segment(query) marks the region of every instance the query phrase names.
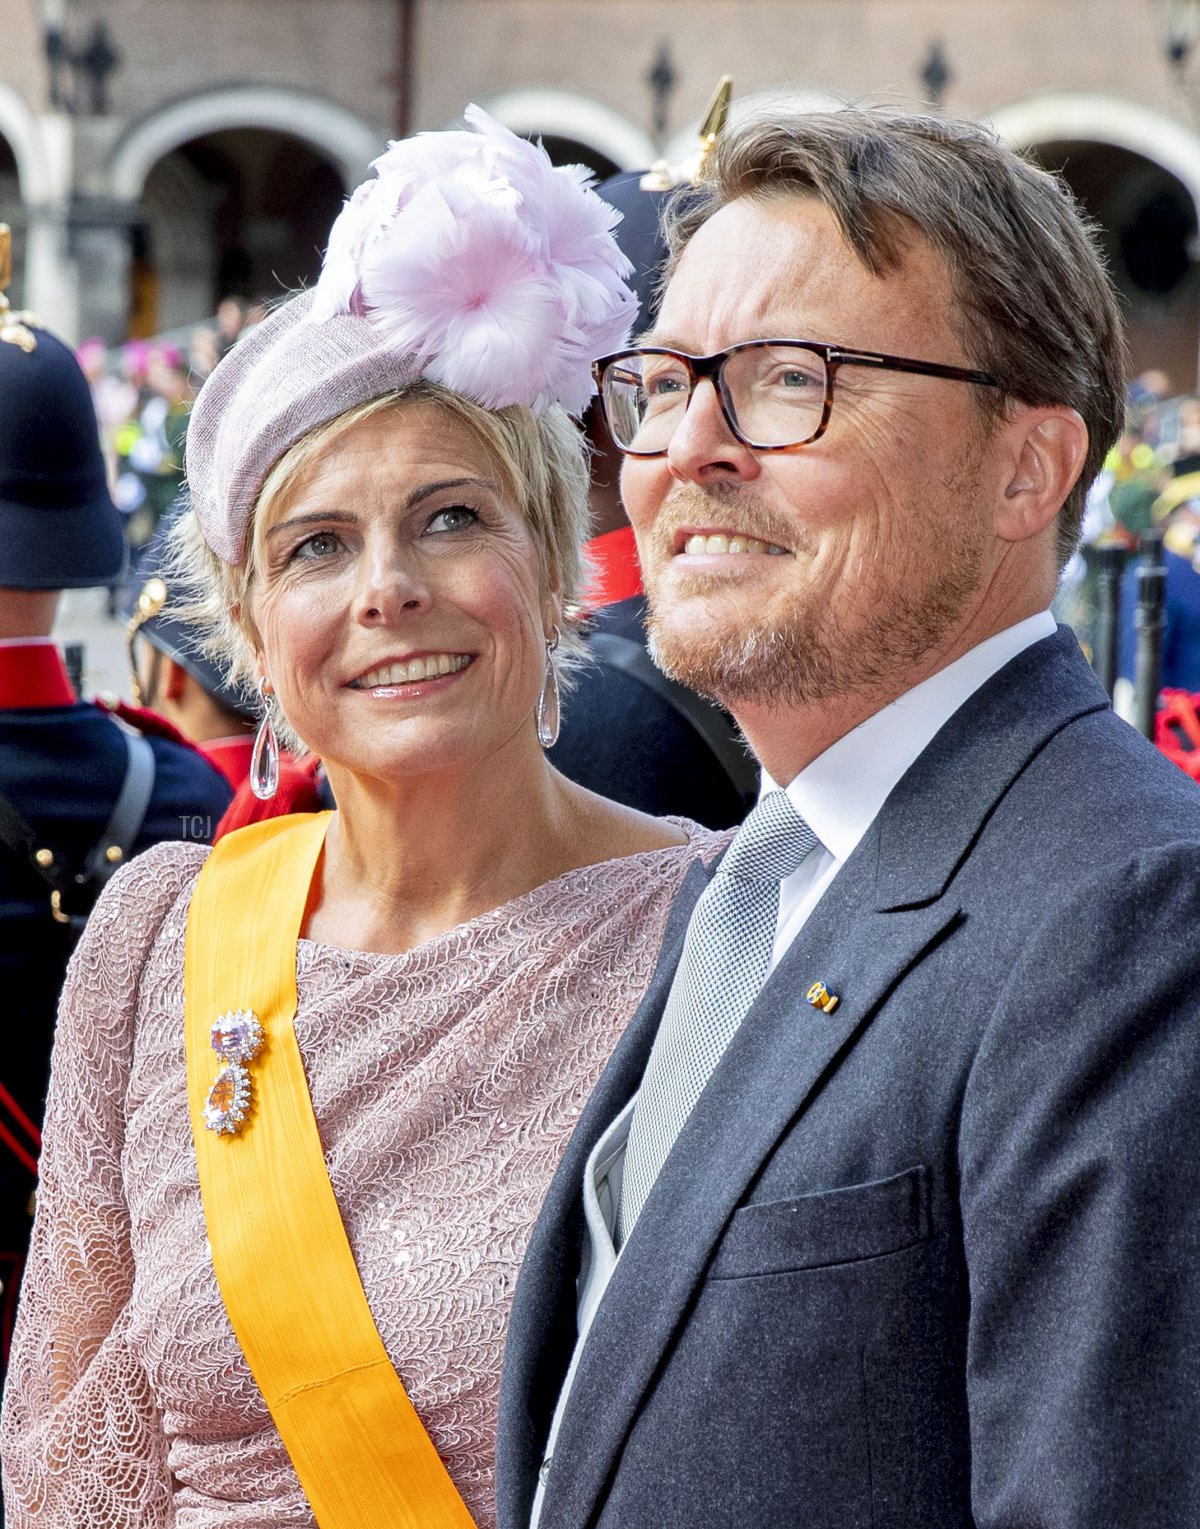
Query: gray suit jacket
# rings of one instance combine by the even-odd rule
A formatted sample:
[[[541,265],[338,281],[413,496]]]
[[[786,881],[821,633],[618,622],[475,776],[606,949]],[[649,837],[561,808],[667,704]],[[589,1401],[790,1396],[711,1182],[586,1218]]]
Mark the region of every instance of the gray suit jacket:
[[[682,1134],[623,1253],[584,1350],[548,1475],[541,1529],[692,1529],[696,1526],[910,1529],[1196,1529],[1200,1513],[1200,791],[1113,715],[1067,630],[1013,660],[956,714],[904,777],[752,1007]],[[582,1166],[592,1144],[638,1086],[703,872],[696,866],[676,908],[655,979],[581,1120],[533,1234],[513,1310],[502,1395],[497,1480],[500,1529],[526,1529],[544,1439],[573,1344]],[[803,994],[819,978],[841,999],[831,1016],[807,1006]]]

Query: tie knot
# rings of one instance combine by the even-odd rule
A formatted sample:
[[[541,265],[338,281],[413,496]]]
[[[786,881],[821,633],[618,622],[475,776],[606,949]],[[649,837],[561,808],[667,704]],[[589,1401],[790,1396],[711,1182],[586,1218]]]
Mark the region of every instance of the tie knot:
[[[718,869],[718,873],[739,879],[780,882],[795,871],[820,841],[792,804],[785,791],[776,789],[763,798],[741,825]]]

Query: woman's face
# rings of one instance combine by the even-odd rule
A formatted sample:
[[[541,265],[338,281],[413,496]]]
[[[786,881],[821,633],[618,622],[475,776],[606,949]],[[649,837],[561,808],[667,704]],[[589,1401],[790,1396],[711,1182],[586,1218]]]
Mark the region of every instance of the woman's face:
[[[505,489],[486,448],[460,419],[434,404],[412,404],[371,416],[338,436],[316,465],[269,509],[260,536],[252,615],[262,643],[258,660],[295,732],[328,763],[377,780],[477,765],[508,747],[536,747],[534,710],[546,663],[546,636],[558,618],[556,601],[541,588],[537,553],[527,525]]]

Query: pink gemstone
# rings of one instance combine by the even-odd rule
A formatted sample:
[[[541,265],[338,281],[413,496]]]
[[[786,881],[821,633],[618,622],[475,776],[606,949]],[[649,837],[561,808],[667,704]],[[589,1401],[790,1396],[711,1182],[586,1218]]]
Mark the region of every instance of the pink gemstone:
[[[239,1010],[222,1015],[213,1025],[211,1031],[211,1044],[218,1055],[229,1060],[245,1062],[253,1059],[261,1047],[263,1039],[262,1028],[255,1014],[248,1010]]]

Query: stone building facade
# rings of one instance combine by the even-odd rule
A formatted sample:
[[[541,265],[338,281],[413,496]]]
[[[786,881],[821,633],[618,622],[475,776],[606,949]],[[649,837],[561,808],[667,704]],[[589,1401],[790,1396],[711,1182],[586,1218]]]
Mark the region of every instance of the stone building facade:
[[[541,135],[556,157],[584,159],[600,171],[635,168],[690,148],[698,119],[720,73],[733,75],[739,109],[780,100],[812,107],[862,99],[916,107],[936,95],[948,111],[989,119],[1001,136],[1063,172],[1102,226],[1113,270],[1127,302],[1136,366],[1163,365],[1180,388],[1195,386],[1200,337],[1200,126],[1200,47],[1171,64],[1166,26],[1200,7],[1162,0],[0,0],[0,217],[17,231],[17,296],[68,335],[100,334],[109,342],[171,330],[211,313],[222,294],[266,297],[312,277],[332,214],[390,135],[451,124],[472,99],[519,132]]]

